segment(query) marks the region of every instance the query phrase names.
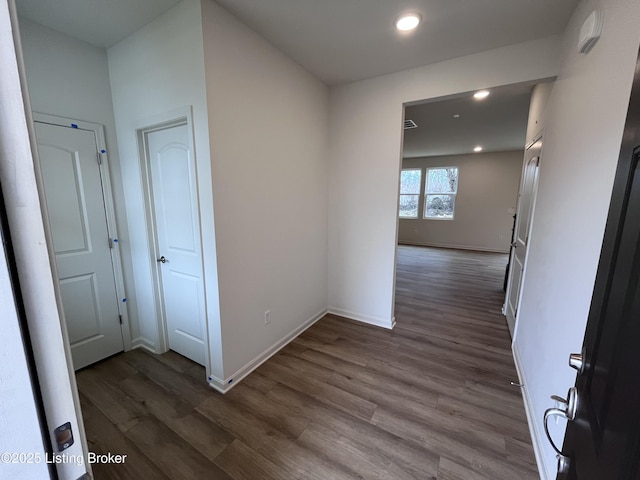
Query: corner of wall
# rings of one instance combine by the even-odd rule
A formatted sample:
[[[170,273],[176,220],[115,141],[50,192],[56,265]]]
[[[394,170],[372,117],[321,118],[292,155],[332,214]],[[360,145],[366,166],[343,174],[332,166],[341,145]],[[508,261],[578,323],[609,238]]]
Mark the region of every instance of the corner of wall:
[[[214,375],[209,375],[208,378],[209,385],[221,393],[226,393],[261,365],[268,360],[296,338],[322,318],[327,312],[326,308],[319,312],[308,319],[297,328],[287,334],[278,341],[248,362],[233,374],[224,380]]]
[[[389,319],[380,317],[376,317],[360,313],[350,311],[334,307],[328,307],[327,313],[370,325],[391,330],[393,330],[396,324],[395,317],[393,316]]]

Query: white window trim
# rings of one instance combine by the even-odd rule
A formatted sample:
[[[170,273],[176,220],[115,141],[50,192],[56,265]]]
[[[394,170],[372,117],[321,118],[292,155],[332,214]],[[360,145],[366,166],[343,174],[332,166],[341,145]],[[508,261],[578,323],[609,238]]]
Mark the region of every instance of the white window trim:
[[[421,218],[420,215],[421,201],[424,178],[424,169],[420,167],[411,167],[407,168],[401,168],[400,176],[405,171],[420,171],[420,186],[417,193],[410,193],[406,194],[401,192],[401,184],[399,189],[400,191],[399,195],[398,212],[398,218],[404,220],[418,220]],[[410,196],[418,196],[418,208],[415,216],[404,216],[400,215],[399,207],[402,196]]]
[[[447,221],[451,221],[455,219],[457,192],[460,176],[460,170],[458,166],[438,166],[436,167],[426,167],[424,174],[424,187],[422,204],[423,212],[422,219],[426,220]],[[458,171],[458,180],[456,183],[456,191],[452,193],[432,192],[427,191],[428,185],[429,170],[455,169]],[[427,211],[426,200],[428,195],[446,195],[453,196],[453,215],[450,217],[427,217]]]

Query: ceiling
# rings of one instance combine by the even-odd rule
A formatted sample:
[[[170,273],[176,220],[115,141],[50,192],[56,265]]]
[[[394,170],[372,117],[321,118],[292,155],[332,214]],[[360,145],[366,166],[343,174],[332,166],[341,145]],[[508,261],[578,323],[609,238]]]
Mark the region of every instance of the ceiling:
[[[32,21],[89,43],[97,47],[108,48],[136,31],[181,1],[182,0],[16,0],[16,4],[19,15]]]
[[[330,86],[385,74],[508,45],[544,37],[562,32],[578,0],[216,0],[286,54]],[[20,16],[103,48],[110,47],[179,2],[179,0],[16,0]],[[423,22],[417,30],[409,34],[400,34],[393,26],[393,20],[404,11],[417,11],[423,15]]]
[[[429,64],[440,61],[561,33],[579,0],[216,0],[222,5],[292,58],[329,85],[340,84]],[[395,30],[393,21],[401,12],[417,11],[423,15],[423,21],[416,31],[404,36]]]
[[[405,119],[414,121],[418,128],[404,130],[403,158],[465,154],[473,153],[474,146],[483,146],[483,152],[493,151],[524,150],[530,98],[533,85],[523,84],[495,88],[486,99],[478,101],[473,98],[473,92],[454,96],[440,101],[432,101],[418,105],[405,107]]]

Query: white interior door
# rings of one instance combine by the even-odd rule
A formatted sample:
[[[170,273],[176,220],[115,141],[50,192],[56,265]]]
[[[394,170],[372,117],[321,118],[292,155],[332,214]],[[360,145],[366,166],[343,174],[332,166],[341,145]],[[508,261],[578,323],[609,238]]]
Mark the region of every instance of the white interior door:
[[[514,334],[521,290],[528,243],[537,188],[539,165],[542,141],[539,139],[525,151],[524,163],[520,188],[514,237],[511,252],[510,268],[505,301],[505,312],[512,338]]]
[[[169,348],[200,364],[205,365],[205,314],[203,273],[195,167],[195,163],[187,125],[183,123],[145,133],[148,157],[150,164],[157,246],[161,284],[161,293],[168,336]]]
[[[44,183],[46,205],[50,222],[63,306],[75,370],[124,350],[109,238],[95,133],[87,130],[35,122],[39,156]]]

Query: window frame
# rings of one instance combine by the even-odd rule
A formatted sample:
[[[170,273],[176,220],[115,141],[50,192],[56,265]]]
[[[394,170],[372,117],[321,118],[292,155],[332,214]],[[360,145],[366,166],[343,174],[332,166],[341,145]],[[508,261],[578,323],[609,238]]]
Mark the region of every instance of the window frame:
[[[418,220],[421,218],[420,214],[422,191],[423,191],[424,173],[424,168],[420,167],[409,167],[407,168],[401,168],[400,177],[399,191],[398,204],[398,218],[406,220]],[[420,184],[417,193],[402,193],[402,173],[405,171],[420,171]],[[418,198],[416,214],[415,216],[401,216],[400,211],[401,200],[403,196],[417,196]]]
[[[460,177],[460,170],[458,166],[435,166],[431,167],[425,167],[423,195],[422,206],[423,210],[422,219],[427,220],[450,221],[454,220],[456,208],[455,207]],[[429,170],[445,170],[447,169],[456,169],[457,173],[456,189],[454,193],[431,192],[428,190],[429,182]],[[429,195],[447,195],[453,197],[453,211],[451,217],[431,217],[427,216],[428,209],[427,208],[427,199]]]

